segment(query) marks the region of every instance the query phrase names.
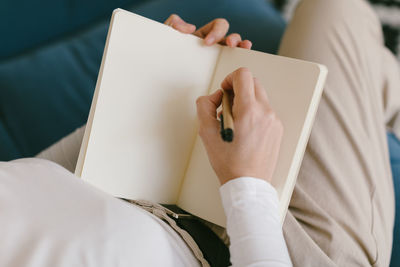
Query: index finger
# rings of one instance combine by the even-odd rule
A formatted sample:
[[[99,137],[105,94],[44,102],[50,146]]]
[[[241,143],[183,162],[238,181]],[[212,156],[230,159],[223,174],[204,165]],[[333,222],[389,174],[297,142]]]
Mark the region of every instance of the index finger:
[[[254,81],[252,73],[246,68],[240,68],[228,75],[224,80],[221,85],[222,89],[227,90],[233,90],[235,95],[235,102],[240,103],[246,103],[250,101],[255,101],[255,96]]]

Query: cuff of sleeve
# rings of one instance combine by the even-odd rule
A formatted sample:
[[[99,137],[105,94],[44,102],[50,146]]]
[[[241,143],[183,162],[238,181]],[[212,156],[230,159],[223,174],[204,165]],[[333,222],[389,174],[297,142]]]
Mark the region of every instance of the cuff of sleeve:
[[[271,184],[264,180],[258,178],[250,177],[241,177],[231,180],[220,187],[220,193],[224,210],[227,215],[236,203],[241,202],[247,199],[258,200],[264,199],[267,197],[273,204],[275,209],[278,209],[279,204],[278,195],[276,190]]]

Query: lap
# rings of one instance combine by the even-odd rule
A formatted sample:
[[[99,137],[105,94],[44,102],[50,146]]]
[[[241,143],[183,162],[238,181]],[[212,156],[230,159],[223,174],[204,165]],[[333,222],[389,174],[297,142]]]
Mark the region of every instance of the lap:
[[[325,64],[329,70],[327,82],[300,171],[284,227],[285,237],[295,266],[327,266],[332,265],[347,266],[388,265],[390,258],[394,212],[394,202],[392,178],[390,168],[386,137],[386,126],[389,108],[393,114],[400,107],[399,103],[390,103],[390,109],[386,100],[387,94],[396,95],[400,93],[400,82],[389,77],[384,71],[389,68],[399,68],[394,64],[387,64],[390,57],[383,45],[382,36],[379,21],[368,5],[361,0],[306,0],[301,2],[285,35],[281,45],[280,54]],[[387,87],[388,82],[398,84]]]

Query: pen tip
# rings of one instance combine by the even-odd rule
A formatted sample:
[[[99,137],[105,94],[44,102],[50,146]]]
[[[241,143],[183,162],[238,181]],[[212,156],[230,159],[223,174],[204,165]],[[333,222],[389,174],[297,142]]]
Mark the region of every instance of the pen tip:
[[[233,130],[230,128],[226,129],[224,129],[222,136],[223,140],[226,142],[231,142],[233,141],[234,133],[233,135]]]

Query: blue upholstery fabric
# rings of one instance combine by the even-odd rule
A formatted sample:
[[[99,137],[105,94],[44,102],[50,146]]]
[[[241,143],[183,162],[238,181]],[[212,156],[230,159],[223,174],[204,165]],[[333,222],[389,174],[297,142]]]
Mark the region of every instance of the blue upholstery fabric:
[[[130,4],[144,2],[145,0],[65,0],[20,0],[16,1],[12,0],[2,0],[0,3],[0,33],[1,39],[0,60],[17,54],[63,37],[66,33],[73,33],[89,23],[104,19],[108,16],[114,8]]]
[[[8,160],[20,157],[32,156],[85,123],[88,113],[100,63],[108,26],[109,19],[56,42],[52,42],[37,49],[7,59],[0,62],[0,143],[8,145],[0,146],[0,160]],[[201,25],[216,17],[224,17],[231,21],[233,31],[239,32],[256,43],[254,47],[267,52],[276,52],[285,24],[279,14],[265,0],[205,0],[201,1],[193,0],[163,0],[147,2],[143,4],[131,6],[130,10],[159,21],[164,21],[172,12],[176,12],[189,21],[196,24]],[[38,27],[43,26],[40,22]]]
[[[47,146],[64,136],[83,123],[87,118],[96,77],[100,62],[107,27],[104,24],[80,35],[48,47],[44,47],[29,54],[0,63],[0,119],[7,130],[8,136],[0,136],[0,144],[7,143],[4,137],[12,140],[13,150],[8,152],[4,146],[0,147],[0,154],[1,160],[9,160],[17,157],[32,156]]]
[[[392,257],[390,267],[396,267],[400,266],[400,141],[392,134],[388,134],[388,141],[390,153],[390,157],[392,169],[394,186],[395,190],[396,204],[396,211],[394,233],[393,248],[392,253]]]

